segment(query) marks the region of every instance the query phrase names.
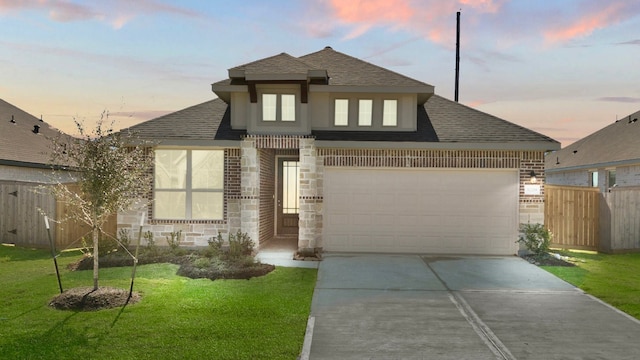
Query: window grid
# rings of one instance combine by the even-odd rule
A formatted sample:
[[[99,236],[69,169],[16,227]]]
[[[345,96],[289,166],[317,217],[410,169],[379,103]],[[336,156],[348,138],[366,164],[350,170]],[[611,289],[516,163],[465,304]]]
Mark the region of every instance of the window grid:
[[[273,122],[277,121],[288,122],[295,122],[296,118],[296,94],[284,94],[264,93],[262,96],[262,120],[266,122]]]
[[[163,150],[156,150],[154,198],[154,218],[161,220],[191,220],[222,220],[224,215],[224,150]],[[194,151],[199,155],[207,152],[214,153],[217,157],[218,172],[215,176],[220,178],[214,184],[195,187],[196,182],[201,185],[202,181],[194,181],[193,156]],[[184,160],[186,166],[164,167],[161,159],[167,156],[175,162]],[[162,187],[162,176],[169,175],[172,180],[168,187]],[[173,184],[173,179],[184,177],[185,181],[178,186]],[[205,183],[210,180],[211,174],[205,173]],[[176,178],[175,174],[181,171],[185,171]],[[209,159],[209,162],[215,162],[217,159]]]

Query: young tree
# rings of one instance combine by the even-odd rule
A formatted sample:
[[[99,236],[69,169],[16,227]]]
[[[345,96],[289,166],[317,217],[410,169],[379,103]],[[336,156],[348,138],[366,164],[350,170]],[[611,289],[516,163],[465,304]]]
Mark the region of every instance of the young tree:
[[[76,193],[58,179],[53,187],[53,193],[59,200],[67,202],[71,210],[70,219],[87,224],[90,228],[92,236],[93,276],[93,289],[98,290],[99,264],[98,243],[104,225],[108,218],[119,211],[127,210],[140,200],[145,201],[150,190],[150,171],[153,159],[150,144],[140,142],[134,135],[127,131],[117,132],[113,131],[113,121],[105,125],[109,114],[105,111],[93,130],[87,131],[81,122],[75,121],[79,136],[70,140],[62,137],[53,140],[51,164],[58,164],[54,169],[54,175],[59,174],[59,164],[64,164],[77,170],[76,180],[80,190]]]

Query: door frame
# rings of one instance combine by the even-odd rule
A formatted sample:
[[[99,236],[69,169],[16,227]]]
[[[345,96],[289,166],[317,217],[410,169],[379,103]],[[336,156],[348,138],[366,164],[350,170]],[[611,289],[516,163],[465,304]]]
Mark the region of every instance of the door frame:
[[[282,181],[281,177],[282,169],[282,161],[296,161],[299,163],[300,160],[299,155],[275,155],[275,168],[274,201],[274,236],[298,236],[298,230],[294,233],[284,233],[280,231],[281,227],[279,222],[284,215],[281,210],[282,208],[278,203],[281,198],[282,194]],[[299,230],[298,226],[295,227]],[[298,188],[299,190],[299,183]],[[299,212],[298,215],[299,218]]]

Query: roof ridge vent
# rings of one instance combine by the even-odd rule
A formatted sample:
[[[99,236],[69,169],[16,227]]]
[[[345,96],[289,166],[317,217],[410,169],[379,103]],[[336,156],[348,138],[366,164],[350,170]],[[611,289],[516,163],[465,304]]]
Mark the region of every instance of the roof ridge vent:
[[[15,124],[16,122],[14,118],[14,114],[13,116],[12,114],[11,119],[9,122]]]
[[[629,116],[628,124],[629,122],[629,124],[637,122],[638,120],[637,118],[631,119],[631,116]]]
[[[38,125],[34,125],[34,127],[32,131],[35,134],[39,134],[39,132],[40,126]]]

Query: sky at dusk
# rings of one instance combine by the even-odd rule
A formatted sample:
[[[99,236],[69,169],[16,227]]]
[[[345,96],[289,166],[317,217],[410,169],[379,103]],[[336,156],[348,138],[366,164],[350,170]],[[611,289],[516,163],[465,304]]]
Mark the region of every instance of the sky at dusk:
[[[555,1],[521,0],[287,0],[197,1],[121,0],[0,0],[0,98],[65,131],[74,133],[74,119],[92,123],[106,110],[119,129],[212,99],[211,83],[228,78],[227,68],[284,52],[297,57],[328,47],[436,86],[435,94],[454,99],[456,11],[461,11],[460,102],[549,136],[566,145],[640,109],[640,0],[571,0]]]

